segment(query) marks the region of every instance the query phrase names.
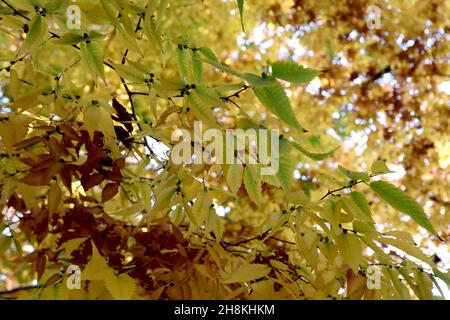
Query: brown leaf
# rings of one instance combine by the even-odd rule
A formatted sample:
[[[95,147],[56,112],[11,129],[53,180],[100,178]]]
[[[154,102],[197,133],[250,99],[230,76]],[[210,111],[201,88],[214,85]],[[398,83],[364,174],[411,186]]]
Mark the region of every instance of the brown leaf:
[[[43,138],[36,136],[29,138],[21,141],[14,145],[15,150],[16,149],[20,149],[29,147],[38,143],[43,140],[41,139]]]
[[[68,137],[73,140],[78,140],[80,139],[78,135],[74,129],[68,125],[66,124],[62,124],[60,127],[60,131],[67,137]]]
[[[113,99],[112,103],[113,107],[117,113],[118,119],[126,128],[129,133],[132,133],[133,129],[133,127],[130,121],[134,121],[132,115],[127,112],[125,107],[119,103],[116,99]]]
[[[26,205],[23,199],[19,197],[16,193],[13,193],[10,197],[7,204],[8,204],[9,207],[13,207],[14,208],[18,211],[21,212],[25,210],[26,210]],[[0,220],[1,218],[4,215],[0,215]]]
[[[105,202],[109,200],[113,197],[118,193],[119,184],[115,183],[110,183],[106,185],[102,192],[102,202]]]
[[[60,175],[61,179],[63,183],[69,191],[71,194],[72,192],[72,175],[68,165],[65,165],[63,169],[61,170]]]
[[[39,252],[35,261],[35,268],[38,275],[38,281],[41,278],[45,270],[46,265],[46,261],[47,259],[44,253],[43,252]]]
[[[123,169],[125,166],[125,158],[119,158],[115,160],[114,161],[113,166],[119,168],[119,169]]]
[[[359,300],[362,298],[364,291],[366,287],[366,278],[365,274],[359,273],[356,276],[351,269],[347,269],[347,297],[351,300]]]
[[[60,158],[61,154],[65,153],[65,149],[60,144],[53,136],[46,141],[44,140],[47,146],[50,153],[54,158],[58,160]]]
[[[86,191],[93,187],[98,185],[105,179],[103,175],[98,173],[94,173],[81,179],[81,183],[85,191]]]
[[[37,171],[32,171],[19,181],[29,185],[37,186],[48,185],[53,177],[62,169],[63,165],[62,163],[53,161],[52,164],[46,163],[45,168]]]
[[[44,285],[44,287],[47,287],[52,285],[59,281],[61,279],[61,275],[58,273],[53,274],[49,279],[48,277],[48,279]]]

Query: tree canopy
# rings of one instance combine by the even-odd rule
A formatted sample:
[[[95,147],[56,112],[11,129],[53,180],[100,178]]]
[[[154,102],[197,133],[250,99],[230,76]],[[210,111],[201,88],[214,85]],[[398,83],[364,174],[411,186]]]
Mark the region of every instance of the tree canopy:
[[[262,0],[96,0],[0,0],[0,298],[21,299],[449,299],[450,229],[448,172],[450,163],[449,115],[449,1],[367,1]],[[258,132],[243,137],[238,132]]]

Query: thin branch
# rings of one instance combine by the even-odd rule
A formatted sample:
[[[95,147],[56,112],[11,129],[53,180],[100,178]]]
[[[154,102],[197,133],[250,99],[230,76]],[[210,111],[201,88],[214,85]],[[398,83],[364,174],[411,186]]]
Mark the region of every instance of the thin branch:
[[[244,87],[238,91],[230,95],[225,97],[222,97],[220,98],[226,101],[228,101],[230,98],[235,97],[239,98],[240,93],[244,92],[245,91],[249,88],[251,87],[247,85],[244,85]]]
[[[0,291],[0,295],[6,295],[14,293],[20,291],[25,290],[29,290],[43,288],[43,286],[39,285],[35,286],[28,286],[15,288],[10,290]]]
[[[268,238],[271,239],[282,242],[287,244],[296,245],[296,243],[291,241],[286,240],[275,237],[276,236],[272,236]]]
[[[348,185],[332,190],[328,190],[326,194],[318,201],[320,201],[324,199],[330,195],[343,190],[345,189],[352,188],[352,187],[361,183],[365,182],[365,180],[356,180],[354,181],[353,181]],[[369,177],[371,178],[378,175],[380,174],[371,174]]]
[[[11,9],[13,10],[13,14],[16,15],[18,15],[22,17],[28,21],[31,21],[31,19],[27,17],[23,14],[21,13],[10,4],[6,1],[5,0],[1,0],[3,3]]]
[[[230,244],[230,246],[238,246],[245,243],[255,240],[258,240],[263,238],[272,230],[271,228],[266,231],[250,238],[244,239]]]
[[[247,85],[244,85],[244,87],[238,91],[228,96],[222,97],[219,98],[227,102],[231,102],[234,105],[239,109],[240,109],[240,106],[234,101],[230,99],[234,97],[239,98],[240,93],[241,93],[251,87]]]

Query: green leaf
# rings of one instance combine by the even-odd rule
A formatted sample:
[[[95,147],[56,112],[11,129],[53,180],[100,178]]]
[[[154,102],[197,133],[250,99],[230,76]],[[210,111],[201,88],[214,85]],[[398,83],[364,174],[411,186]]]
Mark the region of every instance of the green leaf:
[[[292,172],[291,163],[291,156],[292,144],[288,140],[281,138],[279,142],[279,169],[277,173],[277,176],[283,188],[286,192],[290,192],[291,176]]]
[[[185,84],[189,84],[193,82],[194,78],[193,73],[193,66],[192,55],[191,50],[182,48],[178,48],[177,50],[178,56],[178,67],[181,77]]]
[[[258,165],[251,165],[249,164],[245,166],[243,178],[245,187],[248,195],[251,200],[259,207],[262,201],[261,178]]]
[[[358,172],[349,170],[339,165],[338,167],[339,171],[349,178],[353,180],[359,180],[366,181],[370,179],[370,177],[367,173],[363,172]]]
[[[277,61],[272,64],[272,75],[277,78],[293,83],[301,84],[302,83],[307,83],[317,76],[319,73],[319,71],[310,68],[306,68],[291,61]]]
[[[369,204],[364,194],[361,193],[356,191],[354,191],[350,193],[350,197],[353,201],[364,214],[369,221],[373,222],[372,214],[370,208]]]
[[[128,50],[132,50],[138,53],[142,56],[143,56],[142,52],[138,45],[136,41],[133,32],[133,36],[130,36],[129,34],[122,24],[116,24],[116,30],[117,36],[118,36],[121,43],[124,43],[124,47]]]
[[[296,118],[289,100],[283,88],[279,82],[275,81],[273,85],[266,87],[259,87],[253,88],[254,93],[262,104],[271,112],[277,116],[287,124],[292,127],[296,129],[301,131],[305,131],[299,123]]]
[[[445,282],[448,288],[450,288],[450,280],[449,271],[446,273],[441,272],[438,268],[434,268],[433,271],[434,275],[438,277],[443,281]]]
[[[244,88],[245,84],[244,82],[239,82],[237,83],[227,83],[221,84],[214,86],[215,89],[220,92],[236,91],[241,89]]]
[[[220,63],[215,55],[212,50],[206,47],[203,47],[199,49],[200,53],[203,55],[204,61],[213,66],[219,70],[236,76],[242,78],[243,78],[243,75],[239,72],[227,66],[225,66]]]
[[[340,200],[342,204],[345,211],[353,216],[357,219],[371,223],[373,223],[371,215],[367,215],[355,202],[352,197],[342,196]]]
[[[163,57],[164,53],[162,42],[162,35],[158,29],[156,20],[153,15],[152,6],[151,4],[156,1],[149,1],[145,14],[145,17],[143,27],[144,32],[150,42],[153,46],[156,53]]]
[[[221,100],[219,95],[215,90],[208,87],[203,84],[197,84],[195,88],[195,90],[198,94],[206,103],[212,107],[219,107],[224,105],[224,102]]]
[[[58,38],[56,38],[52,40],[53,43],[63,45],[73,45],[81,42],[85,39],[84,38],[83,36],[76,33],[67,33]]]
[[[277,82],[275,79],[271,77],[261,77],[255,74],[251,73],[244,73],[242,77],[251,85],[255,87],[265,87],[273,85]]]
[[[384,161],[380,160],[375,160],[371,167],[371,172],[374,174],[380,174],[387,173],[391,172],[387,166],[386,165]]]
[[[377,235],[377,232],[373,223],[368,223],[364,221],[355,219],[352,223],[353,229],[354,230],[359,233],[363,234],[367,237],[373,237]]]
[[[237,0],[237,2],[240,14],[241,24],[243,32],[245,33],[244,23],[243,18],[244,0]]]
[[[12,242],[12,238],[3,234],[0,233],[0,254],[3,254],[8,249],[9,249]]]
[[[191,91],[189,97],[188,95],[188,99],[195,115],[198,119],[207,123],[211,126],[213,127],[217,127],[217,124],[216,119],[212,111],[210,106],[202,99],[196,91]]]
[[[22,46],[19,51],[18,55],[25,55],[35,50],[39,45],[43,34],[42,29],[43,28],[42,19],[40,15],[35,15],[30,24],[30,27],[24,42]]]
[[[135,68],[127,65],[123,65],[110,62],[113,66],[115,70],[119,75],[121,77],[126,80],[143,84],[145,80],[145,77],[143,73]]]
[[[100,0],[101,4],[107,15],[110,21],[115,25],[117,25],[119,21],[114,12],[110,6],[110,1],[102,0]]]
[[[45,7],[49,13],[53,13],[61,9],[65,8],[66,2],[65,0],[54,0],[46,3]]]
[[[200,83],[202,80],[202,76],[203,68],[202,61],[200,57],[200,55],[196,49],[193,53],[192,57],[192,61],[194,74],[195,81],[196,83]]]
[[[81,55],[83,60],[87,65],[91,74],[95,81],[99,76],[105,83],[105,76],[104,71],[103,60],[100,54],[100,50],[98,44],[94,42],[82,42],[80,46],[81,50]]]
[[[156,24],[157,30],[159,30],[162,22],[163,20],[164,15],[166,11],[167,5],[167,0],[160,0],[159,5],[158,3],[157,19],[157,23]]]
[[[335,149],[328,152],[322,153],[313,153],[306,150],[299,144],[295,142],[292,142],[293,146],[302,153],[311,159],[318,161],[324,160],[325,159],[333,155],[334,153],[339,147],[335,148]]]
[[[432,234],[438,236],[436,231],[429,220],[422,207],[414,200],[405,193],[399,188],[387,182],[383,181],[375,181],[370,183],[370,187],[385,201],[395,209],[400,211],[408,215],[415,220],[418,224],[424,228]]]

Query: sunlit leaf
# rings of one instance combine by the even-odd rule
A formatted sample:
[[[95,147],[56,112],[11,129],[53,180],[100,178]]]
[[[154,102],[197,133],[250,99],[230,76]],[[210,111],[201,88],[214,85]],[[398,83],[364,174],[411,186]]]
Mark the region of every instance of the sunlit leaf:
[[[434,235],[437,236],[437,232],[432,225],[424,211],[419,205],[419,204],[410,197],[399,188],[387,182],[383,181],[375,181],[370,184],[371,188],[384,200],[390,205],[394,208],[408,215],[412,218],[421,226]]]
[[[283,88],[280,83],[276,82],[270,86],[258,87],[253,89],[255,94],[261,103],[271,112],[282,120],[291,127],[300,131],[303,131],[303,129],[296,118],[291,105],[287,96]]]
[[[277,78],[290,82],[299,84],[302,83],[307,83],[316,77],[319,73],[317,70],[306,68],[291,61],[278,61],[271,64],[272,70],[272,75]]]

